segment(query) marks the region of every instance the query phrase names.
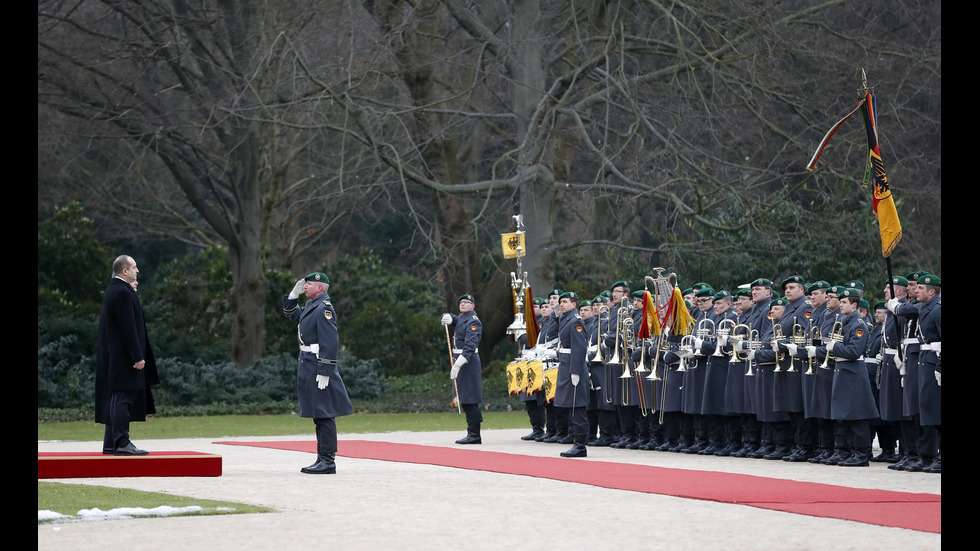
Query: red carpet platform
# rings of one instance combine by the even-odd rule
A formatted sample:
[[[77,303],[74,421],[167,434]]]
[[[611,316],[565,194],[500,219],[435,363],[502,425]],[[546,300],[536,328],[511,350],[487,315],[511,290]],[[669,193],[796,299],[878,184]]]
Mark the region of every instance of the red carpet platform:
[[[338,455],[354,458],[424,464],[543,478],[609,488],[744,505],[786,512],[937,533],[941,533],[941,495],[866,489],[738,474],[659,467],[600,461],[543,457],[432,446],[351,440],[341,440]],[[315,453],[315,441],[290,441],[286,442],[215,442],[219,444],[251,446]]]
[[[222,476],[222,460],[220,455],[186,451],[170,451],[168,452],[153,452],[145,456],[115,456],[103,455],[98,452],[38,453],[38,479],[63,478],[138,477],[179,477],[202,476]]]

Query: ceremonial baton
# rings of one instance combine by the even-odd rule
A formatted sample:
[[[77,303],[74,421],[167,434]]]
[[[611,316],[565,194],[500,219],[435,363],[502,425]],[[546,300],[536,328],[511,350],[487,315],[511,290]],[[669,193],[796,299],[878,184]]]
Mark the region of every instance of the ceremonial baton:
[[[448,326],[449,325],[444,325],[445,330],[446,334],[447,348],[449,355],[450,369],[452,370],[454,361],[453,358],[452,348]],[[461,408],[461,404],[459,396],[458,385],[456,378],[453,378],[454,393],[456,405],[460,415],[462,413]]]

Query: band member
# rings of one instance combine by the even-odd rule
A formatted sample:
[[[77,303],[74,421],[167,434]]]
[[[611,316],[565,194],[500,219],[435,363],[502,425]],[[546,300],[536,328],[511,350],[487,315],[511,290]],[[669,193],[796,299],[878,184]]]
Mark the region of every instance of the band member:
[[[560,298],[559,307],[561,314],[559,320],[558,373],[554,407],[556,411],[556,416],[568,419],[573,443],[573,447],[559,455],[563,457],[587,457],[586,443],[588,434],[588,421],[586,411],[588,403],[588,370],[586,362],[587,339],[585,325],[578,313],[578,295],[573,292],[564,292]]]
[[[802,364],[802,359],[797,361],[798,352],[797,345],[804,344],[802,340],[794,343],[794,336],[802,339],[809,326],[812,310],[805,297],[805,280],[799,274],[783,279],[782,288],[787,303],[777,328],[780,334],[777,344],[779,355],[779,370],[774,380],[774,410],[788,412],[795,445],[792,452],[782,459],[794,462],[806,461],[815,454],[817,439],[817,426],[815,421],[806,419],[804,413],[802,375],[805,371],[796,366]]]
[[[454,381],[455,398],[466,416],[467,424],[467,436],[456,441],[457,444],[482,444],[480,429],[483,418],[479,406],[482,401],[482,371],[479,353],[479,345],[482,338],[482,324],[475,311],[475,298],[469,294],[464,294],[458,298],[459,315],[443,314],[441,322],[447,326],[452,336],[452,351],[454,359],[449,378]]]

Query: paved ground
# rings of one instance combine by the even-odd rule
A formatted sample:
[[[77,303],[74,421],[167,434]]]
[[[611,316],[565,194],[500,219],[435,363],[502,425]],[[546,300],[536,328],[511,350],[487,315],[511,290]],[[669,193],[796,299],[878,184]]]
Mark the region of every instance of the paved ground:
[[[424,465],[338,458],[339,475],[305,476],[298,469],[314,461],[313,454],[258,448],[212,444],[217,440],[313,440],[312,434],[292,437],[137,441],[138,446],[151,450],[192,450],[223,455],[223,476],[212,478],[153,478],[69,479],[64,482],[103,485],[249,503],[276,508],[279,513],[206,517],[140,519],[38,526],[38,550],[103,550],[109,546],[188,551],[236,549],[416,550],[509,549],[714,549],[835,550],[878,548],[941,549],[941,535],[784,513],[741,506],[608,489],[558,481]],[[588,459],[693,469],[723,471],[866,488],[941,494],[941,475],[893,472],[880,465],[856,469],[756,460],[593,448]],[[555,456],[567,446],[519,441],[522,430],[484,431],[484,444],[477,449],[541,456]],[[451,447],[461,433],[403,433],[341,435],[341,439],[375,440]],[[102,442],[38,443],[38,451],[98,451]]]

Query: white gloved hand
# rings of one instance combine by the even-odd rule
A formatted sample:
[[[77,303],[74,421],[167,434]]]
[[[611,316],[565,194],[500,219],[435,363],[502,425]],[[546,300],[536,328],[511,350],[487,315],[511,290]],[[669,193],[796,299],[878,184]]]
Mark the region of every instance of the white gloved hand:
[[[837,341],[831,340],[827,343],[826,348],[829,354],[830,353],[834,350],[833,349],[837,343]]]
[[[727,345],[729,337],[726,335],[722,335],[724,336],[719,336],[717,339],[717,346],[719,347],[723,347]]]
[[[303,295],[305,283],[305,279],[299,279],[296,283],[288,295],[290,299],[297,299],[301,293]]]
[[[739,340],[741,341],[736,342],[734,346],[736,351],[740,353],[744,353],[748,348],[747,343],[744,341]]]
[[[469,362],[464,356],[460,355],[455,361],[452,367],[450,375],[450,379],[455,380],[462,366]]]
[[[816,347],[812,345],[810,345],[805,348],[809,359],[815,359],[816,357]]]
[[[544,349],[542,353],[542,357],[546,359],[557,359],[557,350],[553,349]]]
[[[941,359],[941,342],[937,342],[932,344],[933,350],[936,354],[938,356],[936,357]]]
[[[571,381],[573,385],[573,386],[577,387],[580,381],[580,375],[576,374],[571,374]],[[939,375],[937,372],[937,376]]]
[[[316,378],[318,389],[322,390],[327,388],[329,384],[329,376],[323,375],[317,375]]]
[[[441,322],[442,324],[447,326],[452,324],[453,320],[452,315],[448,313],[444,313],[441,318]]]
[[[886,306],[887,310],[894,314],[897,307],[899,303],[899,299],[895,298],[893,298],[886,301]]]
[[[798,347],[796,344],[792,343],[787,343],[786,346],[787,350],[791,356],[796,357],[798,352]]]
[[[682,349],[678,349],[676,353],[681,358],[689,358],[689,357],[693,356],[693,350]]]
[[[755,360],[756,352],[757,351],[753,349],[748,351],[747,358],[750,362]]]
[[[937,381],[937,383],[941,388],[941,372],[935,371],[934,374]]]
[[[704,340],[700,338],[696,337],[695,336],[694,343],[694,347],[693,345],[694,350],[701,350]]]
[[[771,343],[771,347],[774,353],[778,356],[780,353],[780,349],[779,344],[777,341],[773,340]]]

